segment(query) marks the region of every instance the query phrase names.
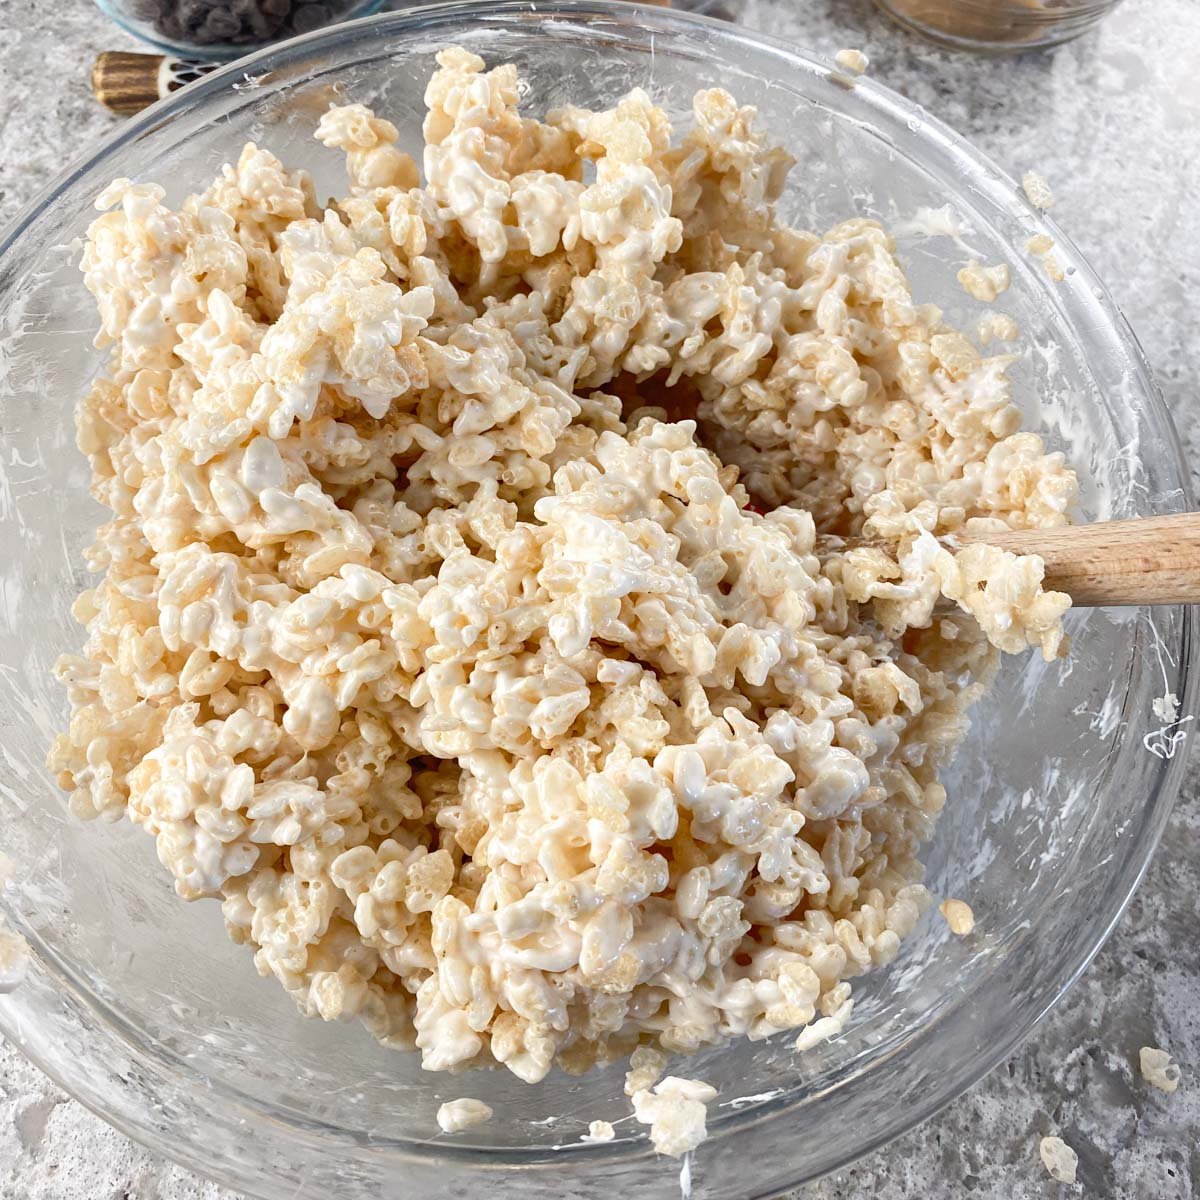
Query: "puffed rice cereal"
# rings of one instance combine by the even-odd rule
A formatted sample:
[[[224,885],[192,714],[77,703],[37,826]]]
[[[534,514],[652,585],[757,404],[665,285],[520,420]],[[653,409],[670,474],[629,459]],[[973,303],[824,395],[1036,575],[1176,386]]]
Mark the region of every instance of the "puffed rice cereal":
[[[1060,653],[1067,596],[1042,590],[1042,562],[976,544],[955,553],[937,539],[958,531],[1063,526],[1077,495],[1074,473],[1020,423],[1005,380],[1009,356],[989,357],[912,296],[885,229],[855,217],[820,235],[784,226],[774,211],[792,161],[723,90],[699,92],[691,130],[675,140],[665,113],[638,89],[603,113],[564,107],[539,121],[520,114],[517,71],[448,48],[428,84],[423,169],[399,148],[397,127],[357,103],[329,109],[315,135],[347,158],[348,194],[322,203],[308,175],[252,143],[204,190],[170,207],[161,186],[118,180],[99,197],[82,264],[112,362],[78,407],[78,443],[93,467],[93,495],[112,512],[87,556],[100,581],[75,603],[87,644],[59,664],[73,713],[49,758],[79,817],[127,818],[151,834],[181,898],[219,898],[229,931],[312,1017],[359,1020],[388,1045],[417,1048],[432,1071],[497,1062],[531,1083],[559,1062],[573,1071],[635,1052],[630,1091],[659,1148],[674,1153],[703,1136],[707,1085],[661,1075],[664,1054],[809,1028],[802,1045],[839,1030],[850,1012],[850,979],[890,961],[928,903],[919,852],[947,798],[937,773],[958,745],[1001,651]],[[943,598],[962,609],[954,621],[932,617]]]
[[[941,902],[939,909],[949,928],[957,936],[967,936],[973,931],[975,924],[974,912],[966,902],[951,898]]]
[[[489,1121],[493,1114],[492,1108],[481,1100],[466,1097],[443,1103],[439,1108],[437,1114],[437,1123],[442,1132],[449,1133],[461,1132]]]
[[[866,72],[870,63],[868,56],[863,52],[855,48],[842,48],[835,54],[835,64],[853,75],[860,75]]]
[[[674,1157],[680,1157],[699,1146],[706,1136],[706,1104],[717,1096],[716,1090],[702,1081],[668,1076],[651,1091],[646,1089],[635,1092],[632,1097],[635,1119],[650,1126],[650,1139],[656,1151]]]
[[[581,1137],[581,1141],[592,1143],[603,1143],[612,1141],[615,1137],[615,1130],[613,1125],[609,1122],[601,1120],[593,1120],[589,1125],[588,1133]]]

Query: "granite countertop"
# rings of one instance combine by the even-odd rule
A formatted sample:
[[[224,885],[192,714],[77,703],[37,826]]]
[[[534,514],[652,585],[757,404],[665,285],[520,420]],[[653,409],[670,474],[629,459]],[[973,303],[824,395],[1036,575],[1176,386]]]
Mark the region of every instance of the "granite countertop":
[[[1097,31],[1054,51],[996,60],[940,51],[890,25],[866,0],[725,0],[743,21],[827,56],[850,45],[869,53],[872,74],[945,120],[1016,176],[1033,166],[1048,177],[1059,199],[1055,214],[1109,286],[1141,340],[1189,450],[1200,448],[1200,365],[1195,298],[1200,292],[1200,11],[1195,0],[1126,0]],[[1068,1196],[1189,1200],[1200,1192],[1200,757],[1196,754],[1166,837],[1132,905],[1096,962],[1020,1051],[936,1118],[848,1169],[792,1195],[794,1200],[823,1200],[976,1197],[997,1200]],[[85,0],[2,0],[7,35],[0,47],[5,102],[0,109],[0,224],[9,218],[62,167],[116,123],[92,100],[87,79],[92,58],[101,49],[136,47]],[[0,1200],[239,1200],[235,1195],[142,1151],[63,1094],[13,1049],[0,1042]],[[1141,1081],[1136,1055],[1143,1044],[1169,1048],[1185,1072],[1181,1088],[1169,1097]],[[1050,1181],[1038,1158],[1038,1139],[1051,1132],[1062,1136],[1079,1154],[1079,1183],[1071,1188]]]

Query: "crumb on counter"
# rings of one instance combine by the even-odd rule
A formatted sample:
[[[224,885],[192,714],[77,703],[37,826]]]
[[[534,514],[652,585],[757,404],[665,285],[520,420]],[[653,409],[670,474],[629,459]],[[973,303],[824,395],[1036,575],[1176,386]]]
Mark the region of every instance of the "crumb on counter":
[[[1041,1139],[1039,1149],[1041,1160],[1046,1170],[1052,1178],[1061,1183],[1075,1184],[1078,1161],[1078,1154],[1058,1136],[1048,1136]]]
[[[1046,180],[1037,172],[1031,170],[1024,173],[1022,180],[1022,187],[1025,194],[1030,203],[1040,210],[1044,211],[1053,207],[1055,203],[1055,196]]]
[[[589,1125],[588,1132],[581,1137],[581,1141],[592,1143],[601,1143],[613,1141],[615,1135],[614,1126],[609,1122],[602,1120],[594,1120]]]
[[[468,1097],[446,1102],[439,1107],[437,1114],[437,1122],[441,1130],[446,1133],[457,1133],[489,1121],[493,1114],[492,1108],[482,1101]]]
[[[939,910],[944,918],[952,933],[958,936],[967,936],[973,931],[975,924],[975,918],[972,908],[962,900],[956,899],[945,899],[939,906]]]
[[[1179,699],[1173,692],[1168,691],[1163,696],[1155,698],[1152,702],[1152,711],[1157,718],[1167,724],[1175,723],[1179,714]]]
[[[1161,1048],[1149,1047],[1142,1047],[1139,1052],[1139,1064],[1142,1077],[1154,1087],[1168,1093],[1173,1093],[1178,1088],[1181,1078],[1180,1067],[1173,1061],[1169,1052]]]

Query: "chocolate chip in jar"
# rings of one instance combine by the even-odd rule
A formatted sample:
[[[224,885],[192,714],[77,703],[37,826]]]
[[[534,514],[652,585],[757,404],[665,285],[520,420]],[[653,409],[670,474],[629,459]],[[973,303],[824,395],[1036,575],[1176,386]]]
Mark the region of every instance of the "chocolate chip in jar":
[[[338,6],[319,3],[297,4],[292,0],[129,0],[136,8],[132,15],[151,24],[160,36],[172,41],[204,46],[228,44],[249,46],[325,26],[336,15],[333,10]],[[299,24],[294,23],[299,13]]]
[[[331,5],[324,3],[306,3],[296,7],[291,16],[289,24],[291,29],[298,34],[311,32],[322,27],[327,24],[333,19],[333,15],[330,11]]]
[[[161,9],[154,23],[154,27],[159,34],[171,41],[178,41],[184,39],[184,27],[179,14],[172,4]]]
[[[243,21],[229,9],[222,7],[213,7],[207,14],[200,31],[208,42],[227,41],[244,32]]]
[[[242,31],[234,41],[264,41],[276,37],[282,29],[285,17],[290,9],[290,0],[262,3],[258,0],[233,0],[233,12],[239,19],[242,25]]]

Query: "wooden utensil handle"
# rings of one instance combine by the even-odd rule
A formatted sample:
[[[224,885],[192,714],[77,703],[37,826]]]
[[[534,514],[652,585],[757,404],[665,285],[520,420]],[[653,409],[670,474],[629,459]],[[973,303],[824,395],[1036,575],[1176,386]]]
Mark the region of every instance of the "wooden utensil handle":
[[[1057,528],[981,534],[958,534],[957,543],[983,542],[1020,554],[1035,554],[1042,558],[1046,568],[1044,588],[1068,593],[1076,606],[1089,607],[1200,603],[1200,512],[1098,523]]]

